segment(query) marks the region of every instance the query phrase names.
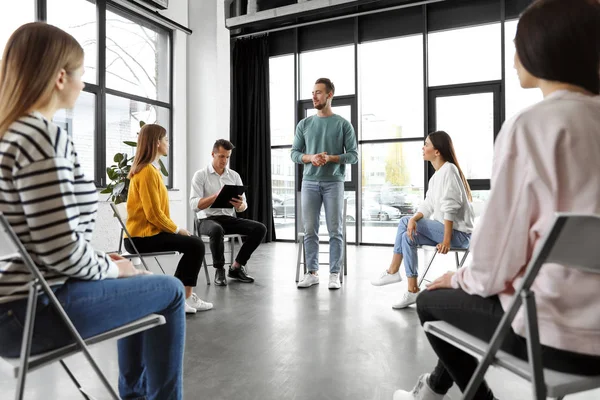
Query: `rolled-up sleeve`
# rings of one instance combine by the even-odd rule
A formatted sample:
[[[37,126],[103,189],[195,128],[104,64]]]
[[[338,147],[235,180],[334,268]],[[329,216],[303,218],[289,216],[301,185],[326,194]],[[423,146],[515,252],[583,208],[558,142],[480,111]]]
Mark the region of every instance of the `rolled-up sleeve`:
[[[190,195],[189,202],[191,210],[195,213],[199,212],[198,204],[200,199],[204,197],[204,186],[206,175],[203,170],[200,170],[195,173],[192,179],[191,184]]]

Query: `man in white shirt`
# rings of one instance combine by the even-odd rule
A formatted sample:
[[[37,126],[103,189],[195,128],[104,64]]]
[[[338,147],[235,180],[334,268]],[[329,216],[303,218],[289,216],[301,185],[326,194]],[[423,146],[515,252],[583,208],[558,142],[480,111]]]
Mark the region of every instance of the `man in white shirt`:
[[[212,152],[213,161],[204,169],[197,171],[194,175],[192,180],[190,198],[190,206],[199,219],[199,234],[209,236],[212,256],[215,269],[215,286],[226,286],[224,246],[223,239],[225,234],[239,234],[246,235],[246,240],[240,249],[234,261],[229,267],[228,276],[245,283],[253,283],[255,278],[248,276],[244,267],[252,254],[259,245],[266,234],[266,228],[262,223],[237,217],[235,213],[244,212],[247,208],[245,193],[237,199],[230,199],[231,208],[211,208],[223,186],[228,185],[243,185],[240,175],[227,167],[234,145],[226,139],[220,139],[215,142]]]

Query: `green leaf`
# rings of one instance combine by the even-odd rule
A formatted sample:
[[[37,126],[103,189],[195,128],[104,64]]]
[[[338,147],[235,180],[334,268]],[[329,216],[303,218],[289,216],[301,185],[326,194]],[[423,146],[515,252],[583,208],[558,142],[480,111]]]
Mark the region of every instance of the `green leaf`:
[[[141,129],[145,124],[146,123],[142,120],[140,120],[139,125]]]
[[[129,141],[124,141],[123,143],[131,147],[137,147],[137,142]]]
[[[125,187],[125,182],[118,182],[120,183],[116,184],[112,191],[113,196],[119,196]]]
[[[124,158],[123,153],[116,153],[114,156],[113,161],[117,163],[120,163],[123,159]]]
[[[114,168],[110,167],[112,168],[107,168],[107,174],[110,180],[114,180],[113,181],[118,179],[118,175]]]
[[[111,194],[112,192],[112,187],[108,187],[106,188],[99,193],[103,194]]]
[[[158,162],[160,166],[161,173],[168,178],[169,174],[167,170],[162,161],[162,160],[159,159]]]
[[[124,157],[119,164],[119,168],[123,169],[124,168],[127,166],[127,159],[128,158]]]

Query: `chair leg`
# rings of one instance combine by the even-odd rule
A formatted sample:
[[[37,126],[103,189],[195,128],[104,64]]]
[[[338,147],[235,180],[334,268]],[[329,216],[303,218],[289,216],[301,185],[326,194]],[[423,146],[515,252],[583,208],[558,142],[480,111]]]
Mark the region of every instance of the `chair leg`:
[[[31,348],[37,302],[38,293],[37,292],[37,284],[38,280],[36,279],[30,284],[27,308],[27,312],[25,321],[24,332],[21,349],[20,364],[18,379],[16,394],[15,398],[18,400],[22,400],[24,395],[26,377],[28,370],[28,365]]]
[[[418,283],[418,287],[420,287],[426,276],[434,260],[434,259],[438,252],[437,247],[433,255],[430,260],[421,278]]]
[[[70,378],[82,395],[86,400],[91,400],[91,398],[87,395],[82,387],[78,381],[67,366],[63,360],[59,360],[60,363]]]
[[[303,240],[299,240],[298,247],[297,263],[296,274],[296,282],[299,282],[300,266],[302,262],[303,248]]]
[[[164,276],[165,274],[166,276],[166,274],[162,266],[158,260],[158,258],[156,257],[154,257],[155,260],[161,270]]]
[[[203,265],[205,272],[205,274],[207,285],[210,285],[210,279],[208,271],[208,266],[206,260],[206,256],[204,256],[203,261]]]

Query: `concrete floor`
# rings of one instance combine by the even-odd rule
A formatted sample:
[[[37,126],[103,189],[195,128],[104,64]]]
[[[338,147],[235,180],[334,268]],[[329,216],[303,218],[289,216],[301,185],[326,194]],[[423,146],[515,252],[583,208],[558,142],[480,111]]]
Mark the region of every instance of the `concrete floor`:
[[[414,308],[393,311],[391,304],[400,296],[402,284],[374,288],[369,282],[371,277],[387,266],[391,253],[391,247],[348,247],[349,273],[341,290],[329,291],[327,287],[328,271],[322,270],[321,285],[298,291],[294,282],[296,246],[290,242],[261,245],[249,263],[250,273],[257,279],[254,284],[231,283],[226,287],[207,286],[202,271],[196,291],[200,297],[214,303],[215,309],[188,317],[184,383],[185,399],[328,400],[390,400],[396,388],[411,388],[420,374],[429,371],[435,363],[435,357],[418,322]],[[82,399],[58,364],[32,373],[28,377],[26,399]],[[531,393],[527,383],[503,371],[491,370],[487,379],[499,400],[530,399]],[[76,356],[66,360],[83,383],[99,400],[108,398],[82,356]],[[111,381],[117,383],[116,344],[110,341],[95,348],[93,352]],[[0,399],[10,399],[14,397],[15,380],[5,375],[0,375]],[[450,255],[436,259],[433,276],[454,266]],[[600,399],[600,391],[592,391],[566,398],[574,400]],[[460,399],[460,393],[454,387],[449,394],[452,399]]]

